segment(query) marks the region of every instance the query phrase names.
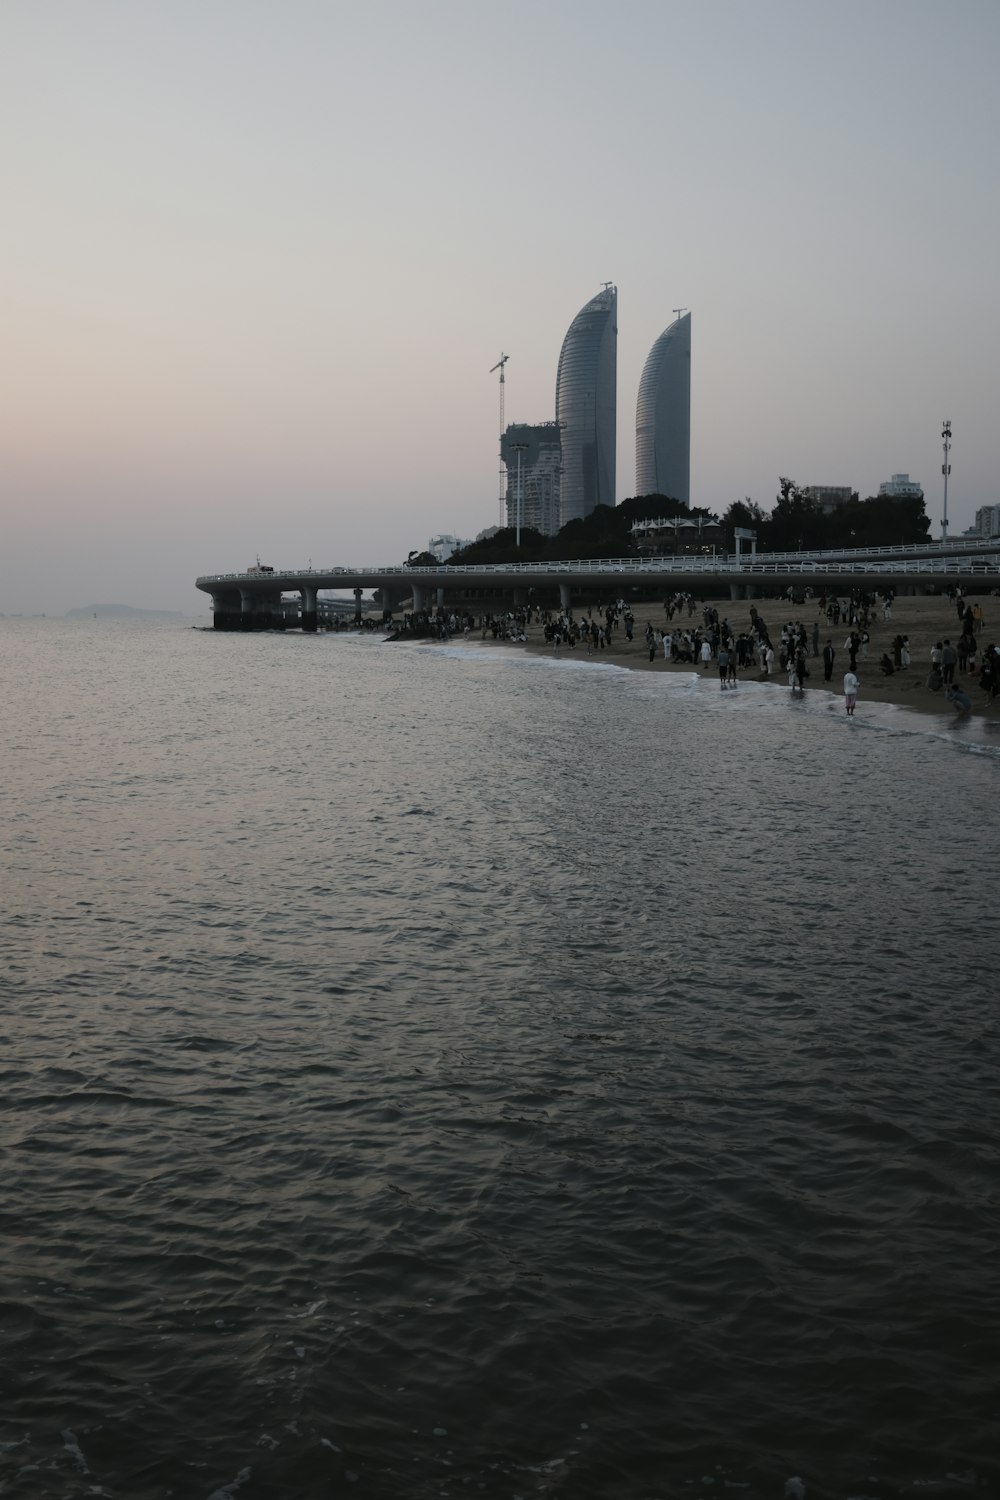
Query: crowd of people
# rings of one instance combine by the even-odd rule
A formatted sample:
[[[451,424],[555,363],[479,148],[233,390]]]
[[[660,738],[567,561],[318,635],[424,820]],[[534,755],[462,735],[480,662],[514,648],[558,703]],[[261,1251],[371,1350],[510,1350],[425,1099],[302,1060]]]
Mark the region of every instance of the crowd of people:
[[[838,657],[845,656],[844,693],[846,712],[853,717],[861,685],[860,672],[869,656],[874,626],[892,623],[893,591],[871,593],[858,589],[849,594],[818,598],[818,616],[834,629],[847,625],[843,642],[829,633],[822,645],[819,618],[809,627],[800,619],[787,619],[773,635],[755,604],[749,606],[749,628],[736,628],[715,604],[697,603],[690,593],[682,590],[665,599],[663,627],[647,620],[642,638],[651,663],[687,664],[704,674],[717,671],[721,689],[735,689],[742,673],[755,672],[761,681],[784,676],[793,695],[803,695],[813,660],[821,659],[824,683],[832,683]],[[482,639],[514,643],[527,642],[529,626],[540,626],[545,644],[555,649],[583,649],[591,656],[612,648],[618,638],[634,642],[637,624],[630,604],[621,598],[591,606],[577,616],[569,609],[551,610],[529,605],[479,616],[466,612],[406,614],[396,635],[444,640],[478,630]],[[949,593],[957,613],[956,637],[938,640],[931,649],[926,685],[930,692],[942,692],[960,713],[972,710],[971,687],[977,682],[988,707],[1000,696],[1000,646],[982,646],[983,610],[979,602],[969,603],[958,589]],[[910,671],[913,665],[909,636],[898,631],[880,654],[877,670],[886,677]]]

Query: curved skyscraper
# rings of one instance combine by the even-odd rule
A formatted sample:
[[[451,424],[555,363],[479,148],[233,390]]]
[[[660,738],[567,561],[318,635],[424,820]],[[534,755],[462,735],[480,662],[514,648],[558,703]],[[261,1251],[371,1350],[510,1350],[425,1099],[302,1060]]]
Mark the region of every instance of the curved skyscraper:
[[[558,363],[556,387],[556,417],[559,427],[561,452],[560,525],[587,514],[600,504],[615,506],[616,435],[617,311],[617,290],[610,283],[577,313],[564,339]]]
[[[690,506],[691,323],[691,313],[685,313],[669,326],[654,343],[645,363],[639,386],[636,417],[636,495],[661,494]]]

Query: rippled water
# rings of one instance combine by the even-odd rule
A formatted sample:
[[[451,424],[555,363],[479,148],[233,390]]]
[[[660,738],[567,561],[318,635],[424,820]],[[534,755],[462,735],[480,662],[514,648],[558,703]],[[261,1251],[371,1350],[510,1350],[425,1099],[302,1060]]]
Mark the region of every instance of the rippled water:
[[[382,645],[366,638],[220,635],[160,623],[0,621],[6,700],[2,824],[3,1239],[0,1494],[7,1497],[274,1500],[336,1496],[780,1497],[794,1475],[812,1496],[1000,1494],[998,1112],[995,930],[1000,860],[995,824],[1000,735],[862,705],[853,724],[827,696],[743,689],[485,650]]]

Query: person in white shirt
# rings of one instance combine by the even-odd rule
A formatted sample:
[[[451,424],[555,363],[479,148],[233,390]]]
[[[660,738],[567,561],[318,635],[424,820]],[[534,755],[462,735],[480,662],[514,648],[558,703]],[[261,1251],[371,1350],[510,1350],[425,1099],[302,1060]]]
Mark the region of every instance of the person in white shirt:
[[[854,715],[857,697],[861,681],[853,670],[849,670],[844,677],[845,708],[848,716],[853,717]]]

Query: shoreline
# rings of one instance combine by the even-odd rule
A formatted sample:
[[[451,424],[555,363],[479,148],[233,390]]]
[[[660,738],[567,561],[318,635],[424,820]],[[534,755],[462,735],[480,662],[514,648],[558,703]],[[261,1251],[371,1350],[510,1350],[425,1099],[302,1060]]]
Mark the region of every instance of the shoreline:
[[[987,707],[977,672],[965,675],[956,669],[955,681],[972,697],[972,711],[959,713],[941,692],[926,687],[932,645],[948,638],[955,644],[961,632],[955,606],[947,597],[934,595],[893,600],[891,620],[883,621],[880,614],[869,626],[870,641],[867,658],[858,655],[857,675],[861,681],[857,714],[862,717],[866,703],[899,707],[948,723],[965,719],[999,720],[1000,697]],[[809,632],[810,648],[805,695],[818,692],[843,700],[843,676],[850,663],[844,644],[850,628],[844,621],[829,625],[815,598],[797,606],[778,599],[735,601],[698,600],[693,613],[674,617],[673,628],[687,629],[701,624],[703,604],[712,604],[737,632],[750,628],[749,607],[755,604],[775,642],[785,622],[802,621]],[[651,662],[644,636],[647,621],[662,631],[667,620],[663,606],[650,603],[635,606],[634,641],[627,641],[623,623],[615,630],[609,646],[588,651],[584,644],[554,646],[545,642],[541,624],[527,626],[527,641],[497,640],[474,629],[454,642],[493,648],[499,646],[541,657],[611,665],[633,671],[680,674],[716,684],[719,672],[714,659],[705,670],[700,663],[663,661],[661,646]],[[892,640],[898,633],[909,637],[912,665],[885,677],[878,667],[883,651],[892,654]],[[790,693],[786,673],[761,674],[755,665],[737,674],[739,682],[772,687]],[[836,653],[831,681],[825,682],[822,655],[811,656],[813,623],[819,623],[819,652],[829,638]],[[981,652],[992,644],[997,626],[991,609],[977,637]],[[1000,619],[1000,601],[995,612]]]

